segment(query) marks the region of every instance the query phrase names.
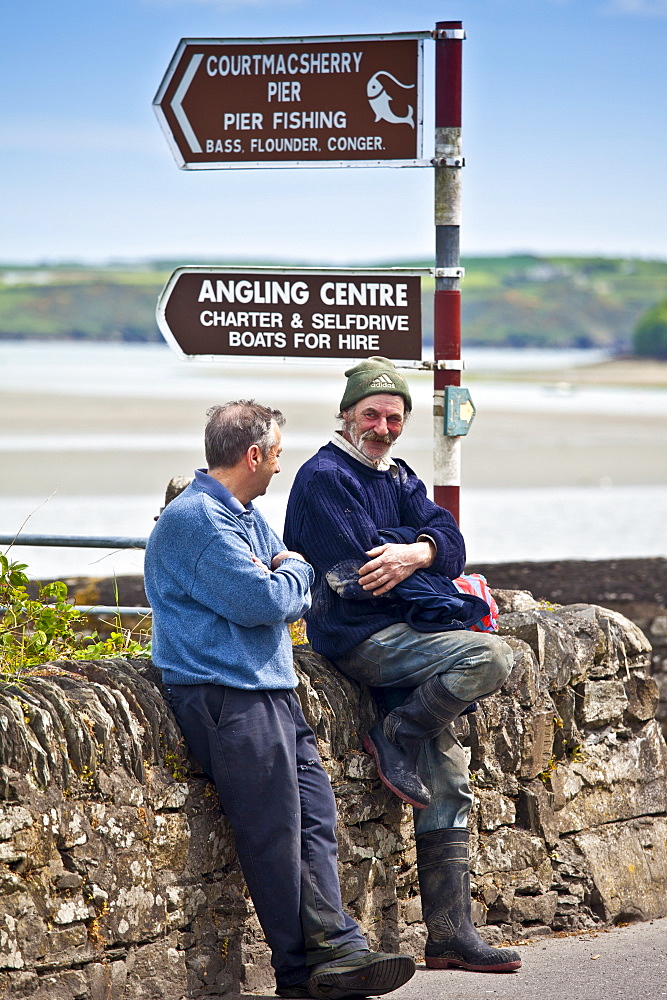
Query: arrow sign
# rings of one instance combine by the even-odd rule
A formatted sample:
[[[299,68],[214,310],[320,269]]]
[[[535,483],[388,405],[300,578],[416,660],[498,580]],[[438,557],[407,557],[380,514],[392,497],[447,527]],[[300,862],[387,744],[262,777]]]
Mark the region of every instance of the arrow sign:
[[[347,269],[221,268],[189,265],[175,270],[159,298],[157,312],[158,325],[169,345],[182,357],[218,359],[222,356],[305,358],[357,358],[377,354],[394,359],[421,360],[421,269]]]
[[[463,436],[467,434],[475,415],[476,411],[467,388],[455,386],[446,386],[444,392],[444,432],[446,436]]]
[[[469,397],[465,402],[459,405],[459,420],[469,426],[474,418],[476,411]]]
[[[183,108],[183,102],[195,74],[203,59],[203,53],[193,55],[173,98],[171,105],[173,112],[185,138],[189,145],[192,153],[203,153],[202,148]]]
[[[179,166],[189,169],[280,166],[387,165],[425,165],[422,156],[422,40],[428,32],[397,35],[256,39],[182,39],[152,104]]]

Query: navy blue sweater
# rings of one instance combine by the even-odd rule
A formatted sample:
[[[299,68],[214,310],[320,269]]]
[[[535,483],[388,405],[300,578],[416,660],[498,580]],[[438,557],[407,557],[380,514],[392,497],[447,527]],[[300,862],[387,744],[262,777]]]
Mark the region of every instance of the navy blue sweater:
[[[405,541],[416,541],[420,534],[427,534],[436,544],[437,554],[431,567],[426,572],[454,578],[460,575],[465,565],[465,548],[462,536],[452,515],[428,499],[424,484],[403,460],[397,460],[398,475],[370,468],[330,443],[320,449],[297,473],[288,503],[284,536],[288,547],[302,553],[315,570],[311,609],[306,616],[309,638],[315,651],[334,659],[345,653],[374,633],[394,623],[406,620],[411,605],[391,592],[377,599],[360,587],[349,587],[350,569],[356,570],[369,559],[365,552],[385,541],[378,532],[401,528]]]

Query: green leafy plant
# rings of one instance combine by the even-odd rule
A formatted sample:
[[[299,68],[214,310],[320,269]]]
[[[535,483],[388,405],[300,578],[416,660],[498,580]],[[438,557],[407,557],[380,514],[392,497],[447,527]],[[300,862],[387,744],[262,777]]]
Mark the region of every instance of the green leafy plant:
[[[57,581],[38,587],[37,597],[31,596],[28,590],[27,566],[23,563],[11,562],[5,554],[0,554],[0,672],[14,679],[27,669],[58,659],[100,659],[126,656],[146,658],[150,656],[149,636],[144,632],[135,633],[130,629],[123,629],[118,615],[109,637],[100,637],[96,631],[86,632],[87,615],[68,601],[68,589],[65,583]]]
[[[171,774],[175,781],[183,782],[187,780],[189,774],[189,770],[187,758],[187,753],[184,742],[181,740],[175,748],[163,750],[163,757],[164,765]]]

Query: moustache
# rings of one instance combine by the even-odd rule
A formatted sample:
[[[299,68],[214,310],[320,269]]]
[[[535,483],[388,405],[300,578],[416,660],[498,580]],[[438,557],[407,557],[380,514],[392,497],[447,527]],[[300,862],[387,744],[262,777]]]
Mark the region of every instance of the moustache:
[[[373,441],[389,445],[393,444],[395,439],[389,434],[383,435],[379,435],[372,431],[368,431],[363,433],[360,440],[363,441]]]

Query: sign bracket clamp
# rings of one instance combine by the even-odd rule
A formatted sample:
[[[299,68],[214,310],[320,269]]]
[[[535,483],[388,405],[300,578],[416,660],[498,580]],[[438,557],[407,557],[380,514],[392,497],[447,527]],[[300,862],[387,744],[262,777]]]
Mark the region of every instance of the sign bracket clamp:
[[[437,278],[455,278],[460,279],[465,277],[465,268],[461,266],[457,266],[455,267],[440,267],[430,268],[429,270],[432,275]]]
[[[445,370],[454,371],[462,371],[465,367],[465,362],[461,359],[441,359],[439,360],[425,360],[412,362],[406,361],[395,361],[394,363],[396,368],[426,371],[441,371]]]

